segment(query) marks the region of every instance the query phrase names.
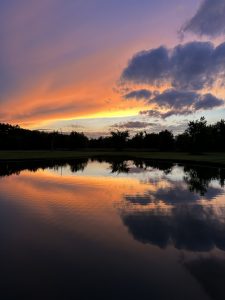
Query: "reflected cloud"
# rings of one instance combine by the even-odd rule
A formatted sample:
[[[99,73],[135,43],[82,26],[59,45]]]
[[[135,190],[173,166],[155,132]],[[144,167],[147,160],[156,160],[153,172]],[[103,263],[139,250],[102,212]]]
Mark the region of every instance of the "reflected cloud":
[[[67,197],[72,200],[68,205],[73,205],[74,196],[78,197],[85,206],[86,199],[95,199],[97,194],[99,199],[104,199],[110,197],[105,195],[111,195],[110,200],[119,210],[123,223],[128,229],[131,235],[139,242],[154,245],[164,249],[169,246],[179,249],[197,252],[208,252],[215,248],[225,251],[225,205],[217,199],[223,199],[224,191],[224,170],[220,168],[209,168],[202,166],[181,166],[168,162],[158,162],[147,160],[130,160],[123,158],[94,158],[88,159],[81,159],[61,161],[25,162],[16,163],[10,162],[0,164],[0,176],[2,177],[23,172],[14,183],[16,189],[22,194],[32,194],[39,206],[46,206],[45,202],[40,203],[40,197],[45,197],[46,192],[60,204],[62,198]],[[7,185],[2,184],[2,196],[7,194]],[[46,211],[51,211],[51,205],[47,206]],[[30,172],[37,173],[32,176]]]
[[[145,211],[137,212],[123,213],[121,217],[126,227],[128,227],[129,231],[136,240],[142,243],[148,243],[159,247],[163,249],[170,245],[178,249],[201,252],[208,252],[216,247],[221,250],[225,251],[225,221],[224,217],[225,209],[223,208],[220,216],[216,215],[212,208],[199,205],[194,205],[190,206],[184,205],[182,206],[175,206],[169,214],[163,214],[162,211],[156,209],[152,212]]]
[[[57,275],[64,288],[68,279],[74,289],[74,280],[79,280],[82,273],[82,283],[93,286],[108,275],[114,289],[116,277],[118,279],[117,286],[124,281],[129,292],[131,283],[138,290],[133,299],[146,299],[142,295],[149,297],[146,287],[156,286],[156,290],[163,285],[166,295],[170,289],[174,299],[181,299],[185,288],[190,294],[190,299],[207,299],[207,295],[218,300],[223,299],[215,296],[216,280],[212,279],[214,270],[218,281],[224,279],[223,261],[217,269],[219,261],[214,263],[208,261],[198,262],[200,256],[216,258],[225,254],[225,203],[223,183],[223,171],[219,168],[211,168],[180,165],[124,158],[94,158],[88,159],[42,162],[1,163],[0,196],[0,236],[3,245],[0,250],[3,273],[14,280],[13,282],[21,286],[20,281],[26,282],[27,274],[33,274],[34,283],[39,276],[43,279],[43,270],[38,272],[40,265],[47,276],[52,278],[52,272]],[[203,196],[199,191],[191,188],[194,182],[201,179],[206,189]],[[97,270],[93,277],[86,279],[91,269]],[[165,299],[165,295],[160,296],[156,293],[154,298]],[[218,296],[222,293],[221,284],[218,288]],[[177,291],[177,282],[181,283],[181,289]],[[8,260],[13,261],[9,270]],[[12,285],[12,280],[7,280],[7,284]],[[211,284],[205,284],[212,278]],[[211,272],[204,272],[205,267]],[[9,176],[17,173],[20,176]],[[187,177],[192,180],[183,180]],[[82,286],[79,291],[84,291]]]
[[[149,205],[147,204],[162,202],[166,204],[177,205],[175,204],[192,203],[202,199],[205,199],[209,201],[220,195],[224,193],[223,189],[213,187],[209,187],[204,195],[204,197],[197,193],[195,193],[188,189],[188,187],[179,182],[170,182],[169,187],[159,188],[155,191],[148,191],[143,195],[126,195],[125,198],[128,201],[134,204]]]

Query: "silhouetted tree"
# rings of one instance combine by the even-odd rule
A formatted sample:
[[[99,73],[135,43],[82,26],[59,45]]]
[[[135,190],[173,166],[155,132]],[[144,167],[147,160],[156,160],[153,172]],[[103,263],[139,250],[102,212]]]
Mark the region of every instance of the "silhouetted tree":
[[[200,153],[206,150],[208,141],[208,137],[207,122],[204,117],[201,117],[200,120],[194,121],[192,121],[188,123],[188,127],[185,132],[189,137],[190,141],[189,150],[190,151],[194,153]]]
[[[74,149],[85,148],[88,146],[88,139],[83,133],[73,132],[75,131],[71,132],[70,137],[70,148],[74,150]]]
[[[178,150],[183,151],[185,152],[190,150],[191,148],[191,139],[188,133],[186,131],[185,133],[179,134],[176,138],[176,146]]]
[[[140,132],[136,134],[128,141],[128,147],[135,148],[144,148],[145,146],[145,142],[146,132]]]
[[[216,123],[216,124],[212,126],[212,135],[214,139],[216,150],[220,150],[225,151],[225,120],[222,120]]]
[[[115,149],[120,150],[121,150],[126,146],[126,142],[127,142],[129,136],[129,132],[127,131],[120,131],[116,130],[118,131],[112,131],[111,133],[111,137],[112,145]]]
[[[159,148],[159,135],[155,133],[149,133],[151,134],[146,134],[145,137],[144,142],[145,148],[148,148],[154,150],[158,150]]]
[[[129,131],[112,131],[110,136],[95,138],[97,139],[90,139],[82,133],[77,132],[65,133],[56,131],[54,132],[47,132],[35,130],[29,130],[21,128],[17,125],[15,126],[8,124],[0,123],[0,149],[3,150],[13,149],[30,150],[34,149],[39,150],[58,150],[56,149],[71,150],[81,149],[87,147],[95,149],[114,149],[121,150],[125,148],[142,149],[147,149],[150,151],[182,151],[194,153],[200,153],[210,151],[225,151],[225,121],[221,120],[214,124],[208,125],[204,117],[199,120],[189,122],[186,130],[182,133],[174,137],[171,131],[166,130],[156,133],[139,132],[132,137],[129,137]]]
[[[174,137],[171,131],[165,130],[166,131],[161,131],[159,134],[159,139],[158,144],[159,142],[158,146],[161,151],[173,150],[174,146]]]

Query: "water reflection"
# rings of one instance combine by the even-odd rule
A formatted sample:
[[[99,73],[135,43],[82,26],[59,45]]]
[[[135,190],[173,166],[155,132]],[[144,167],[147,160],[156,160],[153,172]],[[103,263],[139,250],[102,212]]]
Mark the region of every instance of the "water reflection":
[[[14,174],[18,175],[23,171],[27,170],[32,172],[36,172],[39,170],[52,169],[59,170],[59,168],[65,167],[69,165],[71,169],[71,172],[76,172],[80,170],[84,170],[87,165],[88,161],[88,159],[84,158],[84,159],[62,160],[47,160],[39,161],[31,160],[33,161],[12,162],[4,162],[0,163],[0,177],[9,176]]]
[[[211,299],[220,300],[224,299],[225,291],[225,284],[224,286],[225,278],[225,259],[219,259],[215,257],[209,257],[207,258],[201,257],[198,258],[184,263],[184,265],[191,274],[191,275],[195,277],[198,281],[204,288],[207,292]]]
[[[0,286],[5,299],[18,299],[18,297],[33,299],[45,298],[50,299],[224,299],[225,263],[225,190],[224,185],[225,173],[223,168],[209,168],[202,166],[181,165],[141,160],[98,158],[81,160],[9,163],[0,163],[0,170],[0,263],[2,272]]]
[[[183,249],[191,251],[201,251],[205,252],[213,249],[216,247],[221,250],[225,251],[225,209],[223,208],[220,215],[215,216],[213,208],[209,207],[203,207],[200,205],[196,205],[190,206],[182,205],[180,206],[176,206],[171,209],[170,213],[166,214],[156,210],[152,213],[146,212],[129,213],[123,215],[123,223],[129,228],[129,232],[133,235],[135,239],[141,242],[153,244],[165,249],[169,244],[178,249]]]
[[[41,169],[43,170],[48,169],[58,169],[63,167],[70,166],[71,172],[75,173],[79,171],[83,171],[87,166],[89,161],[96,161],[100,163],[104,162],[108,163],[112,173],[118,173],[116,174],[125,173],[136,173],[145,171],[149,169],[156,169],[164,172],[165,176],[166,175],[170,174],[175,165],[175,164],[167,162],[159,162],[151,160],[135,159],[137,160],[127,160],[123,158],[98,158],[90,159],[85,158],[81,159],[65,160],[40,161],[18,162],[14,162],[0,163],[0,176],[9,176],[13,174],[19,175],[21,171],[28,170],[34,172]],[[202,166],[185,165],[182,171],[183,171],[184,175],[183,179],[187,184],[192,192],[196,192],[202,195],[206,193],[210,183],[213,179],[219,181],[220,186],[224,186],[225,178],[225,168],[208,167]]]
[[[184,171],[186,175],[184,178],[185,182],[187,183],[189,187],[192,192],[197,192],[203,195],[207,192],[209,185],[212,180],[218,180],[220,184],[223,188],[224,184],[225,178],[225,169],[223,168],[210,168],[195,166],[194,168],[189,166],[185,166]]]

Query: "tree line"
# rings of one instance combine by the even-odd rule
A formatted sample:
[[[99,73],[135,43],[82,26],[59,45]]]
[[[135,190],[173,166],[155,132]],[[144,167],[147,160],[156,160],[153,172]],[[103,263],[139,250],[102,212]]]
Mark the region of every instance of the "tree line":
[[[225,151],[225,120],[221,120],[213,124],[208,125],[206,120],[203,116],[200,120],[194,121],[190,121],[187,126],[186,130],[182,133],[175,136],[170,130],[164,130],[158,133],[139,132],[132,136],[130,136],[129,131],[112,131],[108,137],[89,138],[83,133],[73,131],[67,134],[56,131],[54,132],[47,132],[36,130],[30,130],[21,128],[17,125],[15,126],[8,124],[0,123],[0,150],[77,150],[86,148],[95,149],[111,149],[115,150],[132,149],[147,149],[153,151],[179,151],[197,153],[212,151]]]

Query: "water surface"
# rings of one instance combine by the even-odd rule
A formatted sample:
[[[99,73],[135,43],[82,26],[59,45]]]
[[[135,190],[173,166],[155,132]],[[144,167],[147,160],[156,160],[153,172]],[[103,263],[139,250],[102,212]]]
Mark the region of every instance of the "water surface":
[[[0,283],[2,299],[149,299],[225,299],[225,190],[224,186],[225,170],[220,168],[212,168],[137,160],[84,160],[60,162],[6,163],[0,165],[0,255],[1,277]]]

